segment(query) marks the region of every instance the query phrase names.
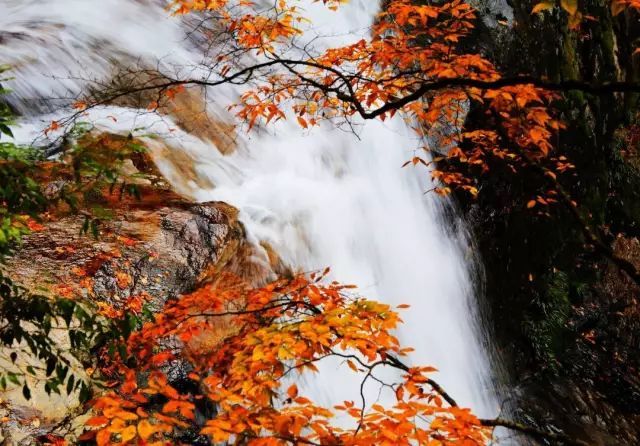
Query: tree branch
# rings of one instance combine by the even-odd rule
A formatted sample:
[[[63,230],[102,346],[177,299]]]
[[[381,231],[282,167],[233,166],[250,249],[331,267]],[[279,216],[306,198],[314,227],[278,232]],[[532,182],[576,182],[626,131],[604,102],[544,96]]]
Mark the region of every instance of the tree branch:
[[[218,80],[198,79],[169,79],[165,82],[128,89],[96,102],[90,106],[104,105],[129,94],[153,90],[162,90],[177,86],[197,85],[207,87],[213,87],[228,83],[245,84],[252,79],[256,71],[270,67],[280,65],[304,82],[325,93],[335,94],[338,99],[351,104],[363,119],[374,119],[388,112],[399,109],[421,98],[428,93],[447,88],[459,87],[464,88],[478,88],[488,90],[520,85],[532,85],[550,91],[579,91],[596,95],[633,92],[640,93],[640,83],[624,82],[615,82],[593,83],[577,80],[549,81],[527,75],[488,80],[468,78],[448,78],[420,81],[419,77],[415,80],[421,85],[417,89],[403,97],[390,101],[377,108],[369,110],[357,99],[350,81],[352,77],[336,68],[308,60],[274,58],[265,62],[246,67],[229,75],[221,75]],[[325,85],[294,70],[293,66],[303,66],[329,72],[342,81],[342,85],[346,90],[330,85]],[[396,73],[395,78],[404,76],[420,76],[418,71]]]
[[[616,82],[597,83],[597,84],[576,80],[571,80],[552,82],[531,76],[517,76],[489,81],[477,79],[461,78],[446,78],[425,82],[414,92],[394,101],[388,102],[384,105],[370,112],[360,113],[364,119],[372,119],[387,112],[398,109],[420,98],[429,92],[451,87],[464,87],[486,89],[497,89],[509,86],[525,85],[530,84],[540,88],[552,91],[581,91],[592,94],[599,95],[627,92],[640,92],[640,83]]]
[[[529,435],[540,439],[549,440],[570,446],[588,446],[590,444],[581,440],[572,438],[562,433],[555,433],[543,431],[534,427],[516,422],[499,418],[494,419],[480,419],[480,423],[484,426],[489,427],[502,427]]]

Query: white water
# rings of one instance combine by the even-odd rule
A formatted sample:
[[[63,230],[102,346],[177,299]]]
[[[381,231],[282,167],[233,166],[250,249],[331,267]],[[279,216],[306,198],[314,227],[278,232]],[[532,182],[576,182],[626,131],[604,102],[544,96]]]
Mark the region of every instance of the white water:
[[[358,285],[362,294],[394,304],[407,303],[412,307],[402,315],[406,323],[399,333],[402,343],[416,348],[411,363],[437,366],[441,372],[435,377],[463,406],[471,406],[479,415],[494,416],[497,409],[487,385],[491,371],[476,330],[473,291],[469,270],[472,266],[463,235],[450,233],[441,217],[445,202],[432,194],[423,193],[432,187],[424,169],[400,168],[418,146],[401,119],[385,123],[371,121],[358,130],[360,138],[329,127],[306,132],[286,122],[252,134],[239,136],[240,147],[233,155],[223,156],[209,143],[178,131],[171,132],[170,144],[197,159],[197,173],[211,179],[216,189],[195,191],[198,200],[224,200],[241,209],[241,218],[254,241],[268,241],[285,261],[299,270],[317,270],[331,265],[335,279]],[[18,133],[18,138],[29,141],[53,116],[33,114],[49,110],[43,99],[78,93],[87,82],[68,77],[101,78],[110,74],[112,60],[147,61],[154,66],[161,57],[163,69],[182,64],[196,64],[200,57],[184,37],[183,23],[169,18],[161,6],[150,0],[32,0],[0,0],[0,31],[13,33],[0,39],[1,62],[15,65],[12,102],[31,119]],[[332,44],[364,35],[378,7],[375,0],[354,0],[337,13],[327,12],[320,4],[309,5],[309,15],[322,34],[333,34]],[[101,127],[126,132],[144,125],[147,131],[169,134],[170,120],[139,115],[137,110],[111,108],[92,111],[91,118]],[[355,383],[333,372],[330,365],[308,385],[328,403],[359,398]],[[223,107],[235,92],[228,89],[209,92]],[[106,116],[118,116],[116,123]],[[50,79],[50,74],[66,79]]]

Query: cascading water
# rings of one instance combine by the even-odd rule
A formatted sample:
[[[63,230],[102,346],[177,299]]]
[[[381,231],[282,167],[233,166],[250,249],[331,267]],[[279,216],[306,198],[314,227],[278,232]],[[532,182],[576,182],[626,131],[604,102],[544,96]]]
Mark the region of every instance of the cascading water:
[[[286,263],[298,270],[318,270],[330,265],[335,279],[358,285],[361,294],[393,304],[408,303],[412,308],[402,313],[405,324],[398,333],[403,344],[415,347],[411,363],[437,366],[440,371],[435,377],[463,406],[471,406],[479,415],[492,416],[497,411],[489,384],[489,365],[477,333],[469,259],[463,234],[448,230],[443,214],[446,201],[426,192],[431,186],[424,169],[400,168],[418,146],[407,125],[400,119],[357,126],[357,136],[327,126],[307,133],[286,122],[239,137],[237,151],[223,156],[213,144],[177,129],[168,117],[159,119],[132,109],[107,107],[93,110],[89,117],[99,128],[122,132],[156,133],[166,137],[166,144],[194,159],[196,173],[216,186],[210,189],[188,186],[197,200],[223,200],[239,208],[241,218],[252,240],[268,242]],[[14,65],[11,103],[25,116],[16,138],[29,143],[56,115],[45,114],[60,104],[51,99],[79,92],[87,82],[81,79],[101,79],[113,74],[114,66],[143,61],[162,68],[197,64],[202,57],[196,46],[184,37],[184,24],[168,15],[160,3],[149,0],[105,0],[97,2],[82,0],[0,0],[0,62]],[[379,6],[375,0],[353,0],[338,12],[329,12],[319,4],[306,5],[315,30],[330,36],[330,45],[365,36]],[[356,383],[334,373],[330,364],[307,387],[327,403],[359,398]],[[209,91],[221,110],[237,92],[227,88]],[[170,162],[159,164],[170,179],[185,189]]]

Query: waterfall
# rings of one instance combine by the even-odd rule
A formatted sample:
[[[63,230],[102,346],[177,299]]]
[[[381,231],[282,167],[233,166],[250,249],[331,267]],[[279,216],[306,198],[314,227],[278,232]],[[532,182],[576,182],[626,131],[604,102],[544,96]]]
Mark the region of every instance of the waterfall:
[[[309,271],[331,266],[333,279],[357,285],[361,294],[393,304],[411,304],[411,309],[401,312],[405,323],[398,332],[402,344],[416,348],[410,363],[435,366],[441,371],[434,376],[463,406],[472,407],[478,415],[493,416],[497,411],[490,384],[490,367],[478,328],[472,279],[473,257],[467,238],[443,214],[449,202],[425,191],[433,187],[424,169],[400,166],[413,156],[418,143],[403,119],[356,123],[355,133],[327,126],[305,131],[287,121],[247,134],[239,131],[237,151],[223,156],[212,143],[176,128],[170,117],[159,118],[139,110],[116,107],[93,109],[88,118],[100,128],[126,133],[159,133],[174,150],[184,152],[193,160],[196,173],[214,188],[182,183],[169,161],[159,166],[180,187],[189,187],[197,200],[223,200],[237,207],[251,241],[269,243],[286,263],[296,270]],[[11,103],[25,118],[15,137],[24,142],[32,142],[53,119],[70,111],[57,109],[64,101],[54,99],[79,93],[91,80],[106,78],[120,65],[144,62],[167,70],[182,66],[198,67],[202,56],[196,42],[185,38],[185,22],[169,16],[160,2],[149,0],[46,0],[0,0],[0,62],[14,65]],[[375,0],[353,0],[336,12],[327,11],[321,4],[304,3],[317,33],[327,35],[329,44],[342,43],[366,34],[379,6]],[[328,404],[358,398],[359,390],[329,365],[307,382],[307,388]],[[210,90],[211,110],[219,115],[238,92],[229,87]]]

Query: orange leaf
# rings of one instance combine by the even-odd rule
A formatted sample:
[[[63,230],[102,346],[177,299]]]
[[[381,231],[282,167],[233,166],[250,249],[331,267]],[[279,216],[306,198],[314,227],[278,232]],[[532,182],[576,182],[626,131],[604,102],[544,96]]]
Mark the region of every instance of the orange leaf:
[[[170,351],[164,351],[153,356],[151,360],[152,364],[156,365],[160,365],[166,362],[174,357],[174,354]]]
[[[52,121],[50,125],[45,131],[45,135],[48,135],[50,132],[58,130],[60,127],[59,123],[56,121]]]
[[[294,384],[288,388],[287,393],[288,397],[292,399],[296,398],[298,395],[298,387]]]
[[[305,129],[309,128],[308,127],[308,125],[307,121],[303,118],[299,116],[297,118],[299,124]]]
[[[86,426],[93,427],[101,427],[106,425],[109,421],[109,419],[103,416],[98,416],[90,418],[87,422],[86,420],[85,424]]]
[[[34,220],[32,219],[28,219],[27,224],[27,226],[31,232],[39,232],[45,229],[45,227]]]

